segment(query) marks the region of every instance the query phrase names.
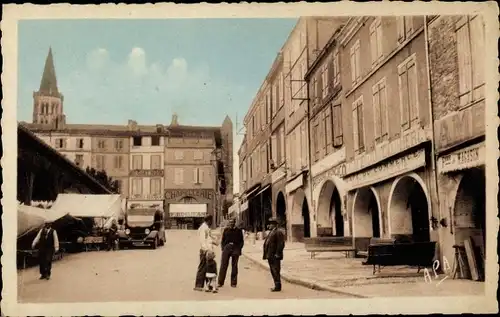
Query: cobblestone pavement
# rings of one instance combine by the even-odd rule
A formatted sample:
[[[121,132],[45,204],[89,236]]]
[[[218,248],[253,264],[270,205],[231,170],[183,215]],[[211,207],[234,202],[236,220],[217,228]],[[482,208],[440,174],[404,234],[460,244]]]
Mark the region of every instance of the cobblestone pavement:
[[[68,255],[60,261],[54,262],[51,281],[39,280],[38,267],[26,269],[18,272],[18,298],[21,303],[34,302],[97,302],[122,301],[203,300],[253,299],[310,298],[341,298],[346,296],[312,289],[297,285],[285,283],[281,293],[270,293],[269,288],[273,285],[269,271],[241,256],[239,266],[240,270],[238,288],[232,288],[226,285],[216,294],[193,291],[194,281],[198,260],[198,244],[196,231],[180,231],[168,230],[166,245],[155,250],[145,249],[124,250],[112,252],[91,252]],[[218,265],[220,265],[220,252],[217,252]]]
[[[388,267],[382,268],[380,273],[372,274],[373,266],[362,265],[363,258],[346,258],[343,253],[324,252],[316,254],[315,260],[310,258],[310,253],[306,252],[302,243],[286,243],[282,271],[283,278],[292,282],[318,289],[328,290],[332,292],[361,297],[416,296],[457,296],[480,295],[484,294],[484,283],[465,280],[453,280],[443,274],[434,279],[434,273],[430,272],[433,278],[432,283],[426,283],[423,270],[417,273],[417,268],[404,266]],[[253,262],[263,266],[267,264],[261,259],[263,240],[254,241],[248,240],[243,255]]]

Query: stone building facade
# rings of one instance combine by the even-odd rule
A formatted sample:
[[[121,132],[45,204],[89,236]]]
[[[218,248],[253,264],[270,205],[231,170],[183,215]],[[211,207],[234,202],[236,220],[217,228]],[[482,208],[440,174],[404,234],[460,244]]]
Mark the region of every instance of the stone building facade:
[[[220,126],[192,126],[180,125],[175,114],[170,125],[141,125],[130,119],[127,125],[68,124],[62,108],[63,96],[58,90],[52,50],[50,49],[47,57],[39,91],[34,93],[33,123],[21,123],[52,147],[83,169],[88,167],[106,171],[107,175],[119,183],[120,193],[127,201],[127,209],[162,209],[166,211],[166,227],[196,228],[205,214],[212,214],[215,218],[214,226],[223,218],[232,199],[233,188],[232,171],[233,153],[232,155],[233,129],[231,120],[227,115]],[[170,209],[174,215],[169,215]]]
[[[471,239],[471,243],[478,252],[483,261],[478,261],[480,275],[484,275],[484,269],[481,265],[485,259],[486,200],[485,161],[486,154],[485,145],[485,87],[484,52],[485,44],[483,18],[479,16],[440,16],[430,17],[427,22],[428,27],[430,76],[434,124],[434,136],[437,160],[437,170],[439,210],[436,217],[439,222],[439,232],[442,255],[451,263],[454,256],[454,245],[464,246],[465,242]]]

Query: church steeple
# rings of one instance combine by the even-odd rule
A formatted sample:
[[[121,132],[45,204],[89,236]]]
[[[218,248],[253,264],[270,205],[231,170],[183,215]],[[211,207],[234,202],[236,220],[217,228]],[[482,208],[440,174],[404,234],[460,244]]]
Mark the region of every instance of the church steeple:
[[[54,129],[60,129],[64,127],[66,121],[63,109],[64,96],[58,90],[55,70],[52,50],[50,46],[45,63],[44,69],[41,80],[39,90],[33,93],[34,102],[33,113],[33,123],[53,126]]]
[[[57,82],[54,63],[52,50],[49,46],[49,51],[45,63],[45,65],[40,85],[39,92],[44,93],[50,95],[58,95],[58,91]]]

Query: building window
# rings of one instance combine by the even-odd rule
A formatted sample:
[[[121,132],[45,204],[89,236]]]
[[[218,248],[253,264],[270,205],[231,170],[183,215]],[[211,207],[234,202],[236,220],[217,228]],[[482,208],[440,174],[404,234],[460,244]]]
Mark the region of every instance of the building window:
[[[342,113],[342,109],[341,104],[335,104],[332,109],[333,115],[332,114],[333,120],[333,146],[335,147],[339,147],[343,145],[343,132]]]
[[[150,191],[151,195],[161,195],[161,178],[151,178],[150,181]]]
[[[398,66],[399,84],[399,89],[401,113],[401,124],[404,130],[410,129],[411,127],[416,125],[418,120],[418,116],[417,79],[417,70],[415,62],[415,55],[413,55]]]
[[[203,152],[200,150],[195,150],[194,153],[194,160],[202,160],[203,158]]]
[[[61,149],[65,148],[66,142],[66,140],[62,138],[58,138],[57,140],[56,138],[56,148]]]
[[[183,184],[184,180],[184,169],[182,168],[175,168],[174,171],[174,182],[176,185],[180,185]]]
[[[398,42],[401,43],[408,39],[411,34],[412,32],[413,34],[413,17],[409,16],[398,16],[396,17],[397,21],[397,30]]]
[[[285,133],[284,126],[283,124],[279,130],[280,148],[280,164],[284,163],[286,158],[285,147]]]
[[[331,113],[332,107],[328,106],[325,111],[325,151],[327,155],[331,152],[333,140],[333,135],[332,118]]]
[[[83,167],[83,155],[81,154],[76,154],[75,163],[76,165],[81,167],[82,165]]]
[[[105,163],[104,156],[102,155],[96,155],[96,169],[99,170],[104,170],[105,168]]]
[[[373,103],[374,118],[375,134],[375,141],[379,142],[387,139],[388,133],[388,128],[387,97],[386,82],[385,78],[384,78],[372,87]]]
[[[133,155],[132,158],[132,169],[135,170],[139,170],[143,169],[142,155]]]
[[[484,98],[484,87],[485,83],[484,70],[484,49],[485,45],[484,32],[484,25],[481,16],[464,16],[459,19],[456,25],[458,62],[459,76],[459,92],[460,106],[464,107],[483,98]]]
[[[152,136],[151,139],[151,145],[154,146],[159,146],[160,144],[160,136]]]
[[[137,197],[142,195],[142,179],[140,178],[133,178],[132,181],[132,195]]]
[[[152,169],[156,170],[161,169],[161,155],[151,155],[151,169]]]
[[[324,98],[328,95],[329,91],[328,74],[328,64],[330,63],[328,60],[328,62],[324,64],[321,68],[321,87],[322,95],[321,93],[322,98]]]
[[[333,87],[338,86],[336,85],[340,84],[340,65],[339,54],[338,49],[335,49],[333,53],[332,65],[333,67]]]
[[[361,68],[360,51],[360,42],[358,39],[352,46],[350,49],[350,55],[351,75],[353,84],[356,84],[357,82],[361,77],[361,71],[360,66]]]
[[[370,26],[370,44],[371,52],[372,64],[375,64],[379,62],[383,55],[382,48],[383,37],[382,34],[382,24],[381,17],[377,17],[374,22]]]
[[[285,78],[283,74],[284,73],[280,73],[279,80],[279,84],[278,88],[279,92],[279,105],[278,109],[282,109],[281,108],[284,104],[284,82]]]
[[[278,137],[277,133],[273,133],[271,137],[271,143],[270,141],[271,147],[270,152],[272,161],[275,165],[279,163],[278,158],[278,150],[279,152],[278,143]]]
[[[184,158],[184,154],[182,150],[176,150],[174,156],[175,154],[175,159],[178,160],[182,160]]]
[[[142,137],[140,136],[134,136],[133,139],[133,146],[141,146],[142,144]]]
[[[312,88],[310,94],[312,95],[310,96],[313,104],[313,107],[317,106],[317,105],[319,102],[319,97],[318,93],[319,93],[318,81],[316,77],[317,76],[313,76],[312,81]]]
[[[199,168],[194,168],[193,173],[193,178],[194,184],[203,184],[203,169]]]
[[[98,141],[98,148],[101,149],[105,149],[106,145],[106,141],[105,143],[106,140],[100,139]]]
[[[364,123],[363,102],[363,98],[361,97],[355,101],[352,106],[353,112],[353,128],[354,148],[357,153],[364,151]]]
[[[77,148],[82,149],[83,149],[84,145],[84,139],[80,138],[78,139],[77,140]]]
[[[119,151],[123,149],[123,140],[115,140],[115,149]]]
[[[117,169],[121,169],[123,166],[123,157],[120,155],[116,155],[114,158],[114,168]]]

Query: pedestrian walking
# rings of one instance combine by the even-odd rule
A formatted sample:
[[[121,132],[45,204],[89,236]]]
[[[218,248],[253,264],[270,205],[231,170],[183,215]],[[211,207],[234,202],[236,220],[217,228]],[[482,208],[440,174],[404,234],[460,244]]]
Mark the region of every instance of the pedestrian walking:
[[[283,251],[285,244],[285,236],[282,230],[277,227],[278,222],[276,218],[269,218],[269,226],[270,232],[266,238],[264,243],[263,250],[263,259],[268,261],[269,266],[270,270],[274,283],[274,288],[270,288],[272,292],[278,292],[282,289],[280,272],[281,270],[281,262],[283,258]]]
[[[244,238],[242,229],[236,227],[236,223],[235,219],[231,219],[228,224],[223,233],[221,244],[222,253],[221,258],[221,263],[219,275],[219,287],[222,287],[224,285],[230,258],[231,260],[231,287],[237,287],[238,261],[241,254],[244,243]]]
[[[38,245],[38,255],[40,274],[40,279],[44,279],[49,280],[51,275],[52,262],[54,254],[59,251],[59,242],[57,232],[52,227],[51,221],[45,221],[44,227],[39,231],[32,244],[32,249],[35,249]]]
[[[194,290],[198,291],[202,291],[204,286],[206,275],[206,252],[213,249],[213,245],[215,241],[212,237],[210,228],[212,224],[213,219],[211,215],[209,215],[204,218],[204,222],[198,229],[198,236],[200,244],[199,257],[200,260],[197,271]]]
[[[111,222],[110,227],[106,229],[106,233],[107,251],[115,250],[115,248],[117,236],[118,227],[115,219],[112,219]]]

